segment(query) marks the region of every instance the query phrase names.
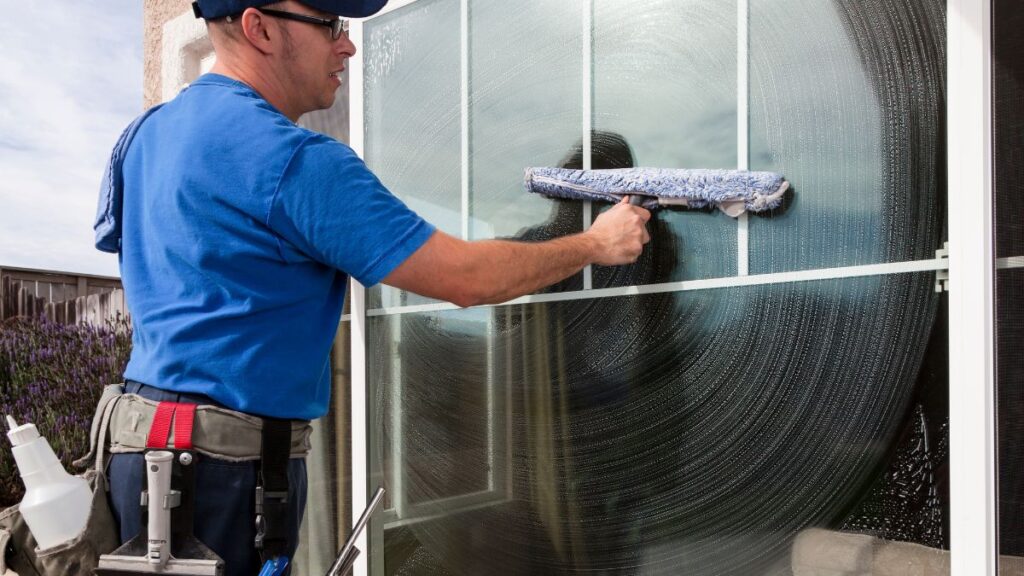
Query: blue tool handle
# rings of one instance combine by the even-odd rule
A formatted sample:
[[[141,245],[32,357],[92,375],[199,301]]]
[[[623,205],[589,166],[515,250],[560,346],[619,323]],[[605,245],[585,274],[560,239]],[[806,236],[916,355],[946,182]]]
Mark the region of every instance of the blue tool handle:
[[[280,576],[284,574],[284,572],[288,565],[289,561],[286,556],[280,556],[267,561],[263,566],[258,576]]]

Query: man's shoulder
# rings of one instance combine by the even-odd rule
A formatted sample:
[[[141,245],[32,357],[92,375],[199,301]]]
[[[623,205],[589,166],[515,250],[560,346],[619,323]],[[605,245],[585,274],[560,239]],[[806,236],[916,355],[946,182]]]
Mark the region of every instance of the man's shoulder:
[[[365,165],[351,147],[329,136],[296,125],[301,135],[293,156],[293,162],[302,164],[303,172],[318,172],[322,174],[334,174],[351,169],[365,169]]]
[[[249,160],[275,158],[278,165],[301,150],[312,148],[322,154],[340,158],[345,156],[347,147],[333,139],[295,124],[263,100],[231,94],[215,93],[213,97],[176,98],[152,114],[152,121],[147,121],[144,127],[149,137],[167,144],[174,142],[175,146],[206,150],[207,154],[235,156],[241,150]],[[218,99],[228,100],[217,102],[210,101]]]
[[[301,126],[295,126],[303,135],[301,145],[303,153],[318,160],[330,161],[359,160],[354,150],[344,143],[324,134],[310,130]]]
[[[162,128],[174,131],[196,132],[198,136],[214,139],[234,137],[248,139],[254,144],[258,142],[258,138],[274,134],[278,136],[287,135],[301,139],[306,131],[297,126],[263,98],[240,84],[228,85],[203,81],[204,77],[187,87],[152,116]]]

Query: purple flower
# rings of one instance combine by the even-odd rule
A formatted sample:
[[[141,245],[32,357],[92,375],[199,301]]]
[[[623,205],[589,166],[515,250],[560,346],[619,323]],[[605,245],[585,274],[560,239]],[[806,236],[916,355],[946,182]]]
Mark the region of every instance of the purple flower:
[[[85,325],[61,325],[47,319],[34,321],[19,319],[0,323],[0,414],[10,414],[21,422],[32,422],[39,426],[41,433],[49,438],[54,449],[65,465],[88,450],[87,436],[94,409],[103,385],[120,379],[130,351],[131,343],[130,325],[125,318],[101,327]],[[13,467],[13,459],[9,457],[9,450],[0,447],[0,508],[20,500],[23,488]]]

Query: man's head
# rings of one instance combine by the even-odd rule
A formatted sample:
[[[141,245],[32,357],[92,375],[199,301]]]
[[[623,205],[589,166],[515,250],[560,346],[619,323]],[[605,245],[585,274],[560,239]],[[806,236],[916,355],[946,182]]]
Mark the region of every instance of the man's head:
[[[345,69],[346,60],[355,53],[355,46],[349,41],[340,16],[363,17],[376,13],[387,0],[292,0],[278,1],[256,0],[199,0],[192,5],[197,16],[206,19],[217,56],[217,63],[212,71],[233,77],[248,84],[294,121],[303,113],[331,107],[340,84],[339,74]]]
[[[338,17],[347,18],[362,18],[375,14],[386,4],[388,0],[306,0],[302,3],[313,9]],[[197,18],[204,18],[209,21],[233,15],[241,14],[246,8],[256,8],[278,2],[276,0],[198,0],[192,3]]]

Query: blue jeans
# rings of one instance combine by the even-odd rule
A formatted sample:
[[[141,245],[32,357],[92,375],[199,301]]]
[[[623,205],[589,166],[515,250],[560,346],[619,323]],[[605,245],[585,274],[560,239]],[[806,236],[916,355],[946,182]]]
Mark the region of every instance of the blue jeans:
[[[259,462],[227,462],[196,453],[195,536],[225,561],[225,576],[254,576],[260,571],[261,561],[255,546],[255,489]],[[120,528],[120,539],[123,544],[141,531],[140,495],[144,484],[144,456],[139,454],[112,454],[109,465],[111,507]],[[306,500],[307,480],[305,459],[292,458],[288,467],[290,512],[288,519],[289,557],[294,556]],[[151,400],[206,404],[217,404],[205,396],[173,393],[129,381],[125,391],[138,394]]]

